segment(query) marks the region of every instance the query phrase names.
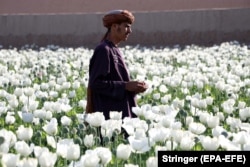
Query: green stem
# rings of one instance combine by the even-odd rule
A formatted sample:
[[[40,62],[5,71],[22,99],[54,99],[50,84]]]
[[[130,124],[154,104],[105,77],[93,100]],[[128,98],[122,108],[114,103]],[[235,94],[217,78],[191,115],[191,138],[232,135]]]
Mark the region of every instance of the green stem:
[[[173,146],[174,148],[173,143],[173,139],[172,138],[170,139],[171,143],[171,149],[173,152]]]
[[[64,162],[64,166],[66,167],[67,165],[67,159],[65,157]]]
[[[139,158],[140,164],[139,162],[140,165],[138,166],[142,166],[141,162],[142,164],[141,155],[142,154],[139,154]]]

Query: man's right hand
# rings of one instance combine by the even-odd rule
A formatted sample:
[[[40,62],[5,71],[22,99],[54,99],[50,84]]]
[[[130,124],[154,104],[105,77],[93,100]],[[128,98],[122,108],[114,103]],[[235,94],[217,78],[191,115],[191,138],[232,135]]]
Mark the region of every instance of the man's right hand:
[[[147,87],[148,88],[146,84],[144,83],[146,82],[134,81],[130,81],[126,83],[125,88],[126,90],[137,93],[141,93],[145,91],[146,91]]]

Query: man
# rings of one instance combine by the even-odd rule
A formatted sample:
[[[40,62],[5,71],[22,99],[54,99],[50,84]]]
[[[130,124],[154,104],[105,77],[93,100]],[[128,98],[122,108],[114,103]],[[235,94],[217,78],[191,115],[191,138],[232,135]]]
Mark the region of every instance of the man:
[[[132,113],[132,107],[136,106],[136,101],[135,96],[139,93],[143,92],[148,88],[144,82],[135,81],[131,81],[122,55],[118,48],[119,43],[127,40],[129,35],[132,31],[131,26],[134,21],[134,17],[130,11],[124,10],[114,10],[107,13],[103,18],[103,24],[107,29],[107,31],[99,45],[95,49],[92,57],[90,61],[89,71],[88,95],[86,113],[97,112],[104,112],[105,119],[109,119],[109,111],[117,111],[122,112],[122,118],[127,117],[135,117],[135,114]]]

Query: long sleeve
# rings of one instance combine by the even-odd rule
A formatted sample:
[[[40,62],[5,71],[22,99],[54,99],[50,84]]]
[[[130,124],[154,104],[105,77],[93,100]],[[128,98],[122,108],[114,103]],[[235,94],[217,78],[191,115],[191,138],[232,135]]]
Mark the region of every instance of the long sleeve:
[[[89,79],[89,85],[92,91],[96,93],[116,99],[123,99],[125,95],[125,82],[119,73],[121,72],[115,68],[113,56],[108,47],[97,47],[90,61],[90,65],[89,74],[90,78]]]

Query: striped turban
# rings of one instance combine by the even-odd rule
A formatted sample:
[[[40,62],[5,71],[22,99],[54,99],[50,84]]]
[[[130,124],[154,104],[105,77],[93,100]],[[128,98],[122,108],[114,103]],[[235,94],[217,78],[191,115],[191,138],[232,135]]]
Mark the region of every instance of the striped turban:
[[[116,23],[119,24],[123,22],[127,22],[131,24],[133,23],[135,19],[132,13],[126,10],[113,10],[109,12],[103,17],[103,23],[104,27],[109,28],[110,28],[112,24]]]

